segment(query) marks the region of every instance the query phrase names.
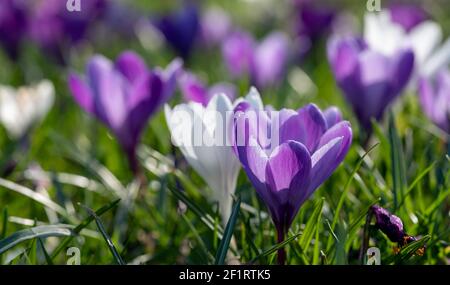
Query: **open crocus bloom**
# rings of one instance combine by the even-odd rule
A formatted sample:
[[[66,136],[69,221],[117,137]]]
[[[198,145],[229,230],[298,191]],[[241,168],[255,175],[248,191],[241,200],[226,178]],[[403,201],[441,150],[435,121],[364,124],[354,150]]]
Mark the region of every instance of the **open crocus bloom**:
[[[333,172],[343,160],[347,153],[352,140],[352,130],[349,122],[340,120],[340,113],[334,108],[327,111],[329,122],[323,112],[315,105],[309,104],[298,110],[284,109],[277,111],[269,111],[259,110],[245,100],[235,107],[233,148],[253,186],[268,208],[278,232],[279,241],[283,240],[284,235],[289,228],[301,206],[308,198]],[[254,88],[251,92],[257,92]]]
[[[179,147],[187,161],[198,174],[201,175],[213,192],[213,199],[219,203],[219,209],[222,216],[223,223],[226,224],[229,218],[232,204],[232,195],[235,191],[237,177],[239,172],[240,166],[239,162],[233,153],[230,133],[232,124],[233,105],[227,95],[220,93],[213,96],[206,106],[196,102],[191,102],[175,106],[172,111],[167,104],[165,107],[166,120],[172,136],[172,141],[174,145]],[[245,100],[251,102],[262,107],[261,99],[253,94],[249,94]],[[241,102],[241,98],[236,102]]]
[[[74,74],[69,75],[69,86],[77,103],[89,114],[93,115],[110,128],[117,138],[128,157],[132,171],[137,172],[137,163],[135,153],[142,132],[145,127],[150,116],[156,112],[162,104],[170,98],[176,87],[176,75],[181,67],[181,63],[178,59],[171,63],[166,70],[155,69],[149,70],[142,59],[135,53],[128,51],[122,53],[114,63],[100,55],[93,56],[86,67],[86,81]]]
[[[432,79],[422,78],[419,81],[419,86],[420,102],[425,113],[431,120],[435,124],[448,134],[450,135],[450,71],[443,69],[437,73],[436,77]]]
[[[210,99],[216,94],[223,93],[232,100],[236,97],[237,92],[236,87],[232,84],[224,82],[219,82],[208,88],[199,78],[192,73],[185,71],[180,74],[178,80],[178,84],[180,87],[183,96],[186,101],[191,101],[200,103],[205,106],[206,106]]]
[[[387,106],[401,93],[408,82],[412,73],[414,65],[414,56],[412,51],[408,49],[400,49],[390,57],[372,49],[361,39],[348,37],[344,38],[335,37],[331,39],[328,45],[328,58],[337,83],[342,90],[347,100],[351,105],[359,121],[366,132],[370,133],[371,129],[371,118],[381,120]]]
[[[10,137],[14,139],[20,139],[32,126],[46,115],[52,106],[54,101],[54,88],[53,83],[47,80],[44,80],[35,85],[21,87],[17,89],[9,86],[0,86],[0,120],[6,129]]]
[[[239,31],[235,31],[228,36],[225,40],[222,47],[222,52],[227,68],[232,76],[237,77],[247,75],[253,84],[260,88],[264,88],[276,84],[282,80],[284,75],[289,55],[289,40],[287,36],[281,32],[274,32],[270,34],[259,43],[255,42],[251,35],[247,33]]]
[[[398,52],[401,48],[412,48],[415,56],[416,71],[418,75],[431,76],[438,70],[449,63],[450,59],[450,39],[445,42],[442,46],[438,48],[442,40],[442,29],[439,24],[430,20],[426,20],[426,16],[420,13],[417,7],[403,6],[395,6],[389,10],[378,13],[369,13],[365,15],[364,32],[364,37],[367,43],[372,49],[381,53],[387,56],[391,56]]]

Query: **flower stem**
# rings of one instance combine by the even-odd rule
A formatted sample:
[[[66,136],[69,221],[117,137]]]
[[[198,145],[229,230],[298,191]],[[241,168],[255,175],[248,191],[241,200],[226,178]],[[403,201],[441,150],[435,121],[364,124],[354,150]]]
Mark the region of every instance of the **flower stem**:
[[[286,252],[284,247],[282,247],[278,249],[277,256],[278,264],[280,265],[284,265],[286,262]],[[277,228],[277,242],[280,243],[284,241],[285,233],[283,228],[281,227],[282,228]]]

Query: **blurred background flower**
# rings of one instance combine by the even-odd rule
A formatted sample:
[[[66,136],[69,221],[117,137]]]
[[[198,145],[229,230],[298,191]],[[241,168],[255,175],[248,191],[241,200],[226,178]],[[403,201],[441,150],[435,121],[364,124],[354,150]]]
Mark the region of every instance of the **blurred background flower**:
[[[157,68],[152,70],[147,68],[143,59],[133,52],[128,51],[120,54],[114,63],[100,55],[92,57],[86,67],[86,80],[72,73],[69,77],[69,87],[77,103],[88,113],[96,117],[112,130],[127,155],[131,169],[135,173],[139,170],[136,156],[136,148],[141,135],[147,124],[148,119],[157,111],[159,107],[171,97],[176,87],[176,75],[181,67],[181,61],[175,60],[163,71]]]

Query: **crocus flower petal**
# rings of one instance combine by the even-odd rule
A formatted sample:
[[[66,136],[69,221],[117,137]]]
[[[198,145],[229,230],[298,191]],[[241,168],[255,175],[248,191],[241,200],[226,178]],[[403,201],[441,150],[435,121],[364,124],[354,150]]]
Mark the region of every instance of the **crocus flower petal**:
[[[410,33],[408,38],[410,45],[414,51],[415,58],[419,66],[422,65],[437,47],[442,40],[442,31],[441,27],[436,23],[431,21],[427,21],[422,23],[413,29]]]
[[[228,69],[232,76],[236,77],[241,76],[245,73],[249,73],[251,69],[253,58],[254,46],[254,42],[251,36],[244,32],[237,31],[229,35],[225,40],[222,46],[222,53],[226,64]]]
[[[95,56],[90,61],[87,68],[88,79],[94,95],[94,101],[96,113],[104,123],[114,130],[118,131],[126,118],[126,104],[124,91],[126,90],[124,78],[119,72],[115,71],[111,62],[102,56]]]
[[[428,17],[425,11],[421,7],[414,5],[405,5],[397,4],[395,5],[391,5],[389,8],[390,15],[393,22],[399,24],[408,32],[427,19]]]
[[[135,53],[130,51],[126,51],[121,54],[117,59],[115,63],[115,67],[119,70],[122,75],[126,77],[129,81],[133,83],[142,76],[147,73],[147,68],[145,63],[142,58],[141,58]]]
[[[319,108],[313,104],[309,104],[298,110],[297,115],[290,116],[288,119],[280,120],[280,144],[288,140],[294,140],[300,142],[305,145],[310,152],[313,152],[319,142],[320,138],[327,128],[325,119]],[[283,114],[283,111],[279,112]]]
[[[324,116],[327,124],[327,128],[330,128],[339,122],[342,121],[342,114],[340,110],[336,107],[333,106],[326,109],[323,113]]]
[[[183,72],[178,81],[182,94],[186,101],[191,101],[200,103],[205,106],[206,106],[208,102],[208,92],[206,87],[203,82],[200,81],[194,74],[187,72]]]
[[[300,176],[304,179],[299,179],[299,181],[304,181],[308,179],[308,177],[311,165],[311,161],[309,153],[305,146],[295,141],[291,140],[280,145],[271,153],[266,170],[266,180],[271,190],[277,192],[289,189],[294,178],[300,173]],[[298,187],[294,185],[294,189]],[[278,170],[283,169],[283,172]]]
[[[95,114],[95,109],[94,98],[92,93],[89,87],[86,82],[77,75],[70,73],[68,81],[69,87],[76,101],[86,112],[91,114]]]

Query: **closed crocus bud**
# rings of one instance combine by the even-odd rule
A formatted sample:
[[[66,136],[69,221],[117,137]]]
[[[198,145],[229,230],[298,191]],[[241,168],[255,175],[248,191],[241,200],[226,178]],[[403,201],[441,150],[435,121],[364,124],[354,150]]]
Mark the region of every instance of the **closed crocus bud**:
[[[173,12],[173,13],[162,16],[157,19],[152,21],[164,36],[167,42],[181,57],[186,58],[190,55],[192,49],[199,35],[200,29],[200,24],[198,7],[192,3],[186,2],[181,9]]]
[[[234,134],[234,149],[251,183],[268,208],[278,233],[279,242],[283,241],[286,234],[301,206],[325,180],[329,178],[346,156],[352,140],[352,130],[349,122],[343,121],[335,123],[332,127],[328,127],[325,116],[317,106],[309,104],[299,110],[283,109],[279,111],[267,111],[255,108],[254,104],[244,101],[239,103],[235,109]],[[283,253],[279,253],[279,262],[284,263]],[[252,89],[250,93],[257,93],[256,89]]]
[[[241,31],[233,31],[225,40],[222,46],[222,52],[224,60],[230,74],[234,77],[240,77],[246,75],[248,76],[251,70],[252,66],[253,57],[254,49],[254,40],[251,35],[245,32]]]
[[[262,88],[275,85],[276,83],[281,82],[284,76],[289,55],[289,39],[284,33],[278,32],[273,32],[266,37],[256,48],[254,55],[252,70],[252,83],[256,85],[257,87]]]
[[[428,78],[422,77],[419,81],[419,89],[420,103],[425,114],[429,117],[431,121],[448,134],[450,135],[450,71],[447,69],[441,69],[434,78]]]
[[[100,55],[92,57],[86,67],[86,80],[72,73],[69,77],[69,86],[76,101],[86,112],[94,116],[107,126],[115,135],[128,157],[132,171],[136,173],[138,167],[135,152],[142,133],[149,119],[172,95],[176,87],[176,76],[182,66],[180,60],[175,60],[164,70],[157,68],[153,70],[148,69],[143,60],[135,52],[128,51],[121,53],[114,63]]]
[[[371,210],[376,220],[376,225],[391,241],[401,243],[403,242],[403,238],[406,234],[404,231],[403,224],[400,218],[396,216],[391,214],[385,209],[376,205],[371,207]]]
[[[407,84],[413,71],[414,63],[414,56],[412,51],[408,49],[401,49],[390,56],[385,55],[372,49],[361,39],[348,37],[344,38],[335,37],[331,39],[328,45],[328,57],[334,76],[346,99],[351,105],[358,120],[367,133],[371,133],[371,118],[378,120],[382,119],[384,112],[387,107],[396,97],[400,95]]]
[[[190,166],[204,179],[213,192],[213,199],[219,203],[219,209],[222,216],[223,224],[226,224],[230,215],[232,203],[232,196],[235,192],[236,182],[240,167],[239,162],[233,154],[230,137],[230,128],[232,121],[232,117],[233,105],[228,97],[224,94],[216,94],[211,99],[206,106],[199,103],[193,102],[178,105],[171,109],[167,104],[165,107],[166,120],[172,136],[172,141],[175,146],[179,147]]]
[[[178,85],[180,86],[181,92],[184,98],[188,102],[196,102],[206,106],[211,98],[216,94],[223,93],[232,100],[236,97],[236,87],[229,83],[221,82],[214,85],[209,88],[196,76],[194,74],[184,70],[181,74],[178,79]]]
[[[0,86],[0,120],[3,125],[12,139],[21,139],[32,126],[44,118],[52,106],[54,101],[54,86],[49,80],[44,80],[35,85],[20,87],[16,89],[9,86]]]

